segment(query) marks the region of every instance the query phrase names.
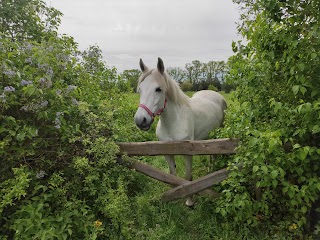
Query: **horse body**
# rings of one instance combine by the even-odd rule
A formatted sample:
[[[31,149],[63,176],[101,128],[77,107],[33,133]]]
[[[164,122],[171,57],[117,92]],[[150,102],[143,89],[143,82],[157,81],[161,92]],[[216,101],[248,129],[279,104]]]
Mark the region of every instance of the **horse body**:
[[[156,135],[160,141],[171,141],[194,140],[206,139],[210,131],[220,126],[223,121],[224,113],[226,106],[224,98],[218,93],[213,91],[204,90],[196,93],[188,100],[188,104],[180,106],[168,100],[168,103],[165,111],[161,115],[157,126]]]
[[[142,72],[138,85],[138,90],[140,93],[140,104],[135,116],[135,121],[138,127],[143,130],[148,130],[153,122],[156,113],[161,114],[156,131],[157,138],[161,141],[170,141],[197,140],[206,139],[210,131],[221,126],[223,122],[225,111],[227,107],[226,102],[222,95],[216,92],[207,90],[200,91],[196,93],[190,98],[184,94],[177,83],[165,72],[162,60],[159,57],[157,69],[149,70],[140,59],[140,65]],[[192,181],[192,156],[184,156],[186,165],[186,179]],[[171,175],[176,175],[174,156],[164,156],[168,162]],[[193,205],[192,199],[189,197],[186,203],[188,206]]]

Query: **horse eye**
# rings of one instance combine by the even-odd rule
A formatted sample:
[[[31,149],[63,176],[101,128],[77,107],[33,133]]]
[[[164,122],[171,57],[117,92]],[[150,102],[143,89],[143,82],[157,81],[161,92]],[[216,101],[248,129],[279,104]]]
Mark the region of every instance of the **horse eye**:
[[[160,87],[158,87],[157,89],[156,87],[156,92],[161,92],[162,91]]]

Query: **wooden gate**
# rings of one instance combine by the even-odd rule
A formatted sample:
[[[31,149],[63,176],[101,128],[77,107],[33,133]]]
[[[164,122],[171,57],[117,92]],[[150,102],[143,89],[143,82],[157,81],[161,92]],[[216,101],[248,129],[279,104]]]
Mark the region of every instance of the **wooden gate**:
[[[142,173],[150,177],[173,186],[176,186],[165,193],[161,196],[164,201],[168,201],[186,197],[198,193],[211,196],[212,197],[218,197],[220,194],[208,189],[208,188],[226,179],[228,175],[228,171],[226,168],[216,171],[205,176],[192,181],[189,181],[179,177],[170,174],[151,166],[133,159],[133,158],[122,159],[121,155],[125,154],[129,156],[145,156],[168,155],[229,155],[235,153],[235,149],[238,143],[238,139],[231,139],[217,139],[193,141],[172,141],[168,142],[164,141],[142,142],[117,143],[120,148],[120,151],[118,159],[118,163]]]

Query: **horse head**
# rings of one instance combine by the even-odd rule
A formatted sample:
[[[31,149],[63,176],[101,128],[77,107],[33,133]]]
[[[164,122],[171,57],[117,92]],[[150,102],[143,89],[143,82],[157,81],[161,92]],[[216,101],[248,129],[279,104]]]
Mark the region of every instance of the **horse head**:
[[[166,81],[165,70],[163,62],[159,57],[157,67],[158,68],[149,70],[149,69],[143,62],[140,58],[140,66],[142,73],[139,79],[137,90],[140,95],[140,103],[137,111],[134,118],[137,126],[142,130],[149,130],[156,116],[161,114],[164,110],[166,105],[166,96],[167,88],[165,83]]]

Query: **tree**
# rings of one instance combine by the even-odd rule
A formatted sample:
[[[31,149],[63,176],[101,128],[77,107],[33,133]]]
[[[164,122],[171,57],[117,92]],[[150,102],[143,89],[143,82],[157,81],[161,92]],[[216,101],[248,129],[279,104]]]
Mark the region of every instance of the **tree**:
[[[276,0],[262,1],[240,0],[233,0],[242,7],[241,22],[239,26],[239,31],[246,40],[247,45],[233,43],[233,48],[236,53],[229,61],[230,72],[228,78],[229,82],[237,85],[236,95],[240,107],[229,109],[232,113],[227,118],[230,122],[229,134],[234,137],[239,137],[242,143],[238,150],[235,163],[242,163],[242,170],[233,172],[230,176],[228,186],[224,200],[223,215],[229,214],[247,225],[260,225],[270,219],[291,236],[295,230],[295,237],[302,233],[304,228],[309,224],[309,220],[314,218],[307,216],[316,208],[319,197],[320,182],[319,178],[320,168],[320,122],[319,118],[320,94],[320,43],[319,39],[320,35],[320,2],[316,0],[301,1],[297,0],[280,1]]]
[[[2,0],[0,4],[0,66],[0,217],[0,239],[65,239],[130,238],[132,223],[128,214],[133,207],[128,198],[128,183],[135,181],[132,174],[115,164],[118,148],[112,141],[124,141],[140,135],[132,130],[134,126],[128,114],[133,114],[135,106],[122,99],[119,93],[116,71],[107,67],[103,61],[100,48],[94,46],[83,52],[79,51],[72,37],[58,35],[53,31],[61,19],[50,14],[59,12],[45,6],[42,1]]]
[[[31,39],[39,42],[44,37],[50,37],[50,35],[56,35],[56,32],[60,24],[60,20],[62,13],[54,8],[46,6],[44,2],[40,0],[2,0],[0,3],[0,32],[15,41],[25,39]]]
[[[196,91],[200,90],[200,84],[203,78],[203,63],[202,63],[198,60],[193,60],[192,63],[187,63],[185,66],[185,67],[187,71],[187,75],[189,80],[192,84],[194,89],[192,89]]]
[[[170,76],[180,84],[185,80],[187,76],[187,72],[183,69],[179,67],[171,67],[167,68],[167,71]]]
[[[131,87],[135,90],[137,89],[137,86],[138,80],[141,74],[141,71],[137,69],[132,69],[130,70],[124,70],[122,74],[121,75],[121,76],[124,80],[129,82]]]
[[[224,82],[224,76],[226,72],[226,63],[223,61],[209,61],[209,62],[205,64],[205,68],[204,68],[207,84],[210,85],[210,84],[214,86],[220,91],[221,89],[221,82]]]

